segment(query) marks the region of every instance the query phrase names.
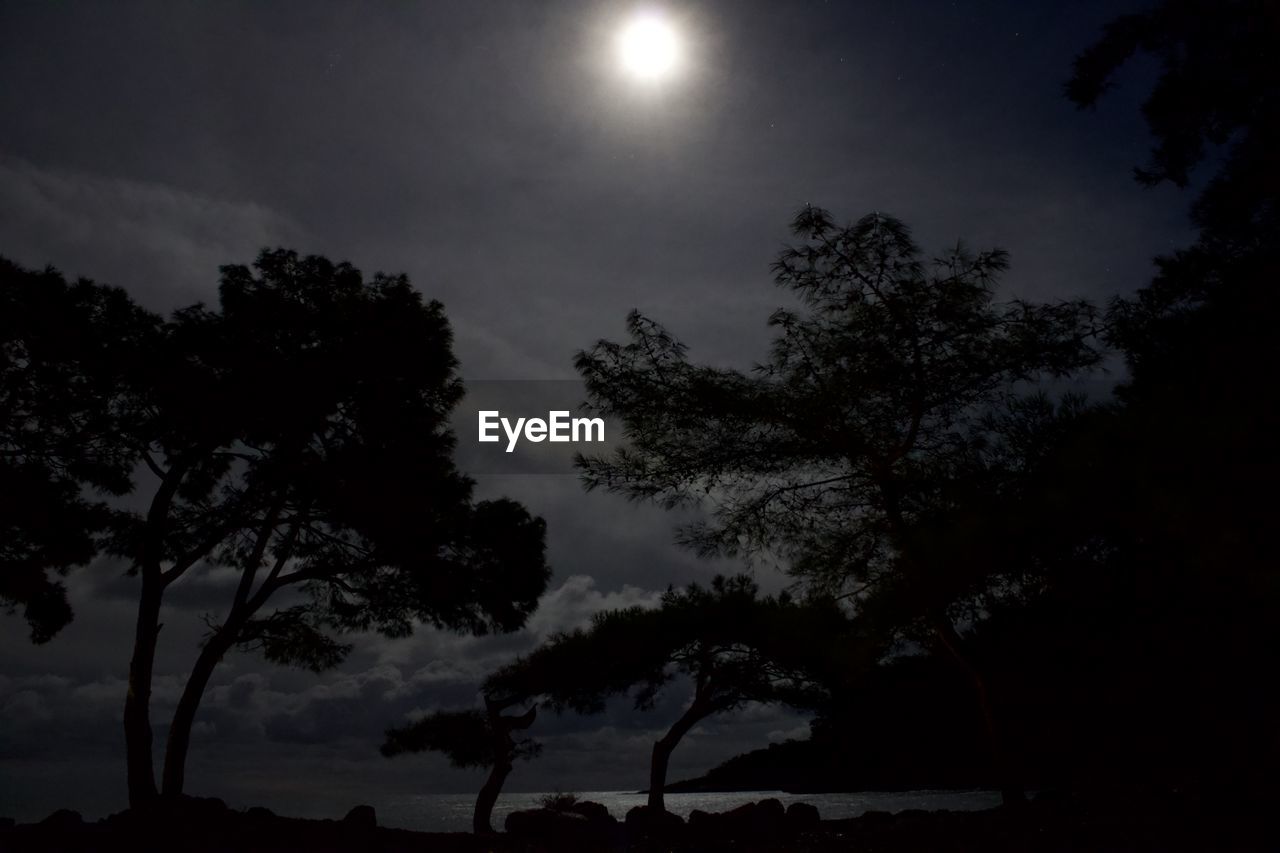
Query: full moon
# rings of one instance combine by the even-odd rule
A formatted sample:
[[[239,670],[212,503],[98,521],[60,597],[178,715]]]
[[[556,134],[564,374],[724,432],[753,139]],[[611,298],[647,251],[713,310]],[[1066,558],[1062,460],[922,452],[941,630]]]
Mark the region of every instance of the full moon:
[[[623,68],[633,76],[643,79],[657,79],[667,76],[677,64],[679,51],[678,39],[673,29],[660,15],[651,13],[635,16],[618,34],[618,54]]]

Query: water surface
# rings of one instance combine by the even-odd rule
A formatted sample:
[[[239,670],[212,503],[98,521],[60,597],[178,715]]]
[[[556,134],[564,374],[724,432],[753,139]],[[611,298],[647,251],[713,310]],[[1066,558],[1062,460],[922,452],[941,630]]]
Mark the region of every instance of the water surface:
[[[895,812],[911,809],[967,811],[994,808],[1000,805],[1000,792],[984,790],[957,791],[919,791],[806,794],[790,794],[774,791],[666,794],[665,800],[667,809],[686,818],[695,809],[711,812],[724,811],[746,803],[770,797],[776,798],[786,805],[800,800],[815,805],[824,819],[855,817],[872,810]],[[475,794],[439,794],[385,798],[378,805],[378,822],[384,826],[432,832],[470,832]],[[579,798],[604,804],[613,816],[622,819],[628,810],[646,802],[646,795],[620,791],[578,792]],[[509,812],[539,807],[547,793],[503,793],[495,806],[493,824],[499,830]]]

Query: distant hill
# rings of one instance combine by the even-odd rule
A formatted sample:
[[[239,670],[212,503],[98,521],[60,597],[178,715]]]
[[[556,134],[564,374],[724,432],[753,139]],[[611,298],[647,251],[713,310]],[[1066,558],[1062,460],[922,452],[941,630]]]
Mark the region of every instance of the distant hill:
[[[895,756],[882,756],[873,762],[833,751],[831,745],[811,740],[789,740],[731,758],[700,777],[675,782],[666,786],[669,792],[745,791],[777,790],[795,793],[811,793],[867,790],[962,789],[985,787],[994,783],[978,755],[958,766],[946,766],[939,760],[926,760],[905,750]]]
[[[927,657],[901,659],[892,665],[878,668],[840,698],[839,702],[812,723],[810,739],[781,742],[730,759],[699,778],[669,784],[669,791],[780,790],[801,793],[883,790],[970,788],[995,784],[981,721],[968,684],[956,675],[955,670]]]

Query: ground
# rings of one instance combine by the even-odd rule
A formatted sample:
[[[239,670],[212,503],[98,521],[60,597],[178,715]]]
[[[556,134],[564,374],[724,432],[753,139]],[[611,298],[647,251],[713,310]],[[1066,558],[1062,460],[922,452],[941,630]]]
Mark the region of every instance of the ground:
[[[57,812],[38,824],[0,824],[0,850],[7,851],[228,851],[278,851],[398,853],[413,851],[524,853],[579,850],[636,851],[857,851],[864,853],[931,851],[1001,853],[1020,851],[1270,851],[1280,850],[1280,835],[1265,806],[1274,796],[1221,799],[1170,794],[1135,796],[1123,802],[1047,796],[1019,808],[974,812],[937,812],[871,813],[858,818],[813,823],[785,818],[767,801],[720,816],[700,815],[656,833],[639,813],[623,821],[593,813],[588,820],[570,821],[558,836],[555,822],[524,821],[521,832],[479,837],[469,834],[422,833],[377,826],[373,808],[359,806],[342,820],[302,820],[279,817],[264,809],[230,810],[218,800],[189,800],[149,815],[127,812],[88,824],[71,812]]]

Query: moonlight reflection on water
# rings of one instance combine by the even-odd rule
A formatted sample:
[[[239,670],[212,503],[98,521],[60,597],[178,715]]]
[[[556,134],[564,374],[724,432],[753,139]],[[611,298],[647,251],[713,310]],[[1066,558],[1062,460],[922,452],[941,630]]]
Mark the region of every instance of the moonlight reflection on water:
[[[868,811],[896,812],[911,809],[967,811],[995,808],[1000,805],[1000,792],[981,790],[957,791],[922,791],[792,794],[773,791],[688,793],[666,793],[665,798],[667,810],[686,818],[695,809],[711,812],[725,811],[746,803],[772,797],[786,805],[800,801],[816,805],[823,819],[856,817]],[[379,822],[385,826],[432,832],[470,832],[474,794],[439,794],[388,799],[378,805]],[[613,816],[621,820],[629,809],[646,803],[646,795],[633,792],[579,792],[578,798],[604,804]],[[501,828],[507,815],[514,811],[539,807],[546,793],[503,793],[494,808],[494,827]]]

